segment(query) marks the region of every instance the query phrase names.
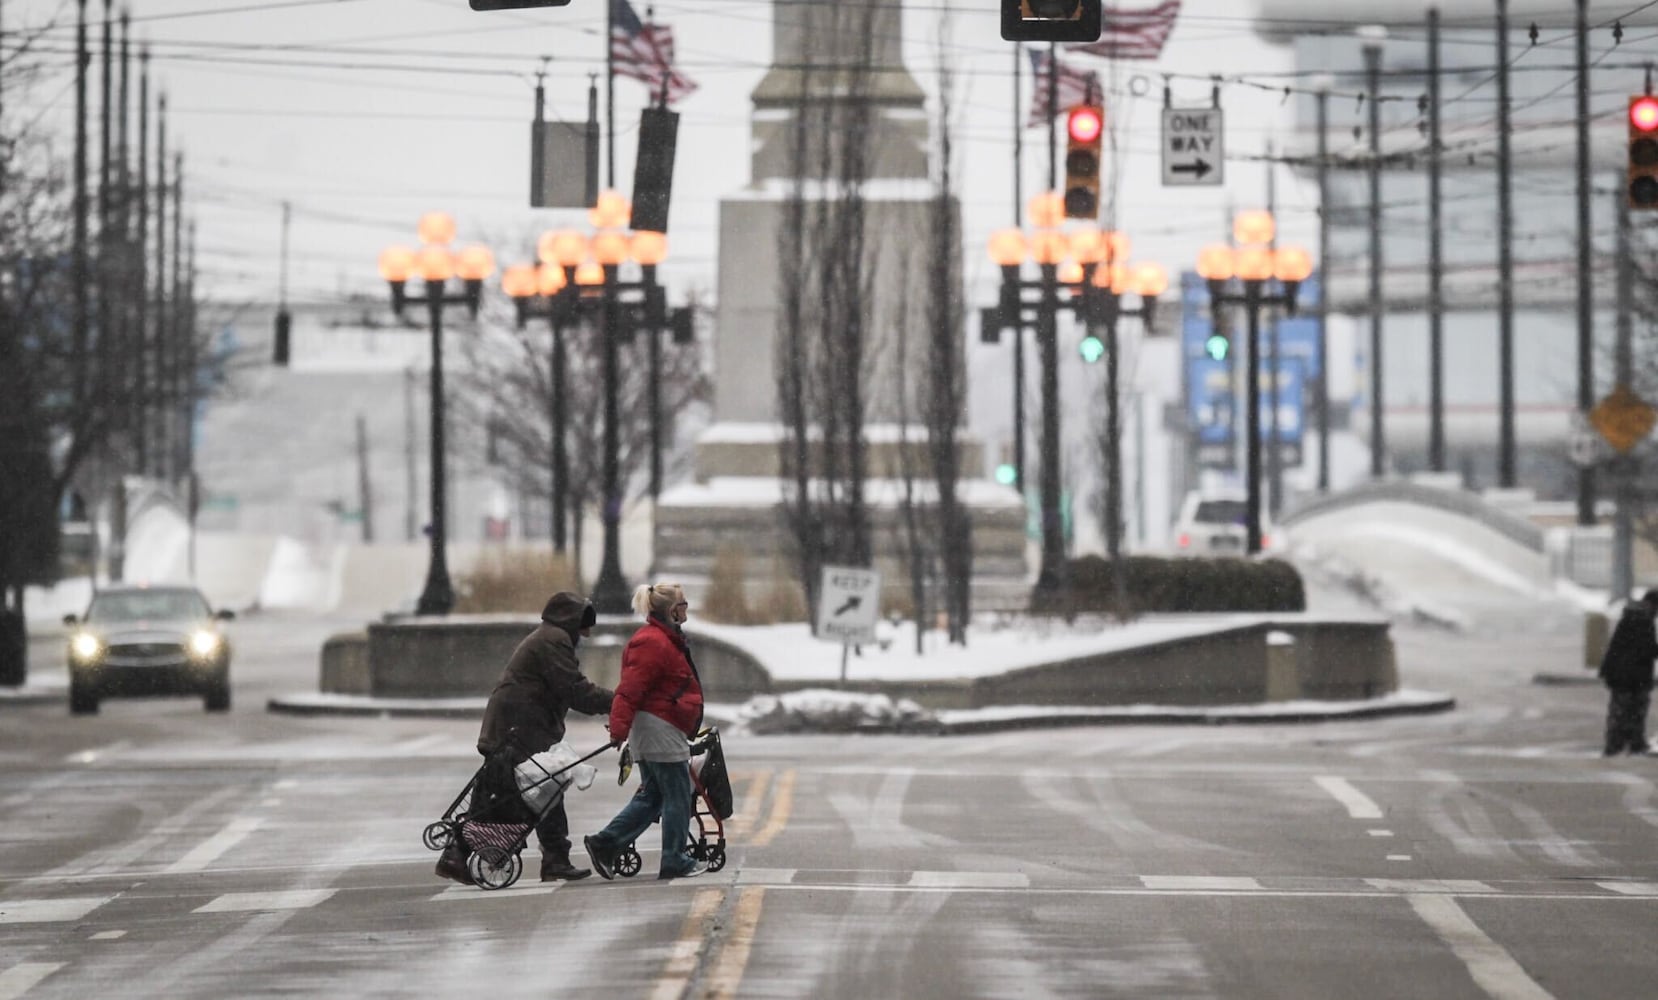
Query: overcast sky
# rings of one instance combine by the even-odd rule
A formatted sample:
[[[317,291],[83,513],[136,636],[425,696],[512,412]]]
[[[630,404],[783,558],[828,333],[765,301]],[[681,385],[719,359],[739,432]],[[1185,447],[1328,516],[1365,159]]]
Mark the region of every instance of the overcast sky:
[[[551,118],[583,118],[588,74],[603,70],[603,0],[573,0],[568,6],[529,11],[471,12],[465,0],[130,0],[134,39],[152,49],[152,88],[170,97],[169,144],[185,153],[187,211],[200,228],[200,261],[207,293],[221,299],[275,298],[282,201],[293,204],[290,294],[294,300],[330,300],[352,292],[379,293],[374,257],[389,242],[411,242],[420,213],[441,208],[456,215],[463,238],[488,238],[502,261],[528,258],[526,235],[563,223],[583,224],[582,213],[532,210],[527,207],[528,135],[535,73],[547,55]],[[1224,238],[1227,208],[1263,204],[1266,184],[1258,158],[1269,140],[1286,144],[1292,107],[1283,93],[1292,52],[1256,34],[1253,2],[1189,0],[1161,61],[1118,63],[1075,58],[1106,73],[1113,134],[1122,152],[1108,181],[1118,191],[1116,224],[1136,238],[1135,257],[1158,260],[1172,271],[1189,266],[1201,244]],[[749,95],[771,58],[770,3],[753,0],[661,0],[654,12],[676,31],[681,67],[701,88],[678,106],[683,111],[665,279],[677,291],[714,288],[718,201],[749,181]],[[993,278],[982,248],[989,231],[1012,223],[1012,44],[1001,40],[992,0],[911,0],[904,19],[906,61],[921,86],[934,95],[941,52],[957,73],[958,133],[970,296],[989,301]],[[34,49],[50,70],[27,94],[7,94],[7,118],[34,117],[68,148],[74,102],[71,70],[76,0],[11,0],[2,6],[8,58],[22,37],[51,24]],[[1207,104],[1210,74],[1222,75],[1229,164],[1222,189],[1161,188],[1157,128],[1165,73],[1177,105]],[[1316,193],[1309,182],[1283,171],[1277,184],[1283,230],[1291,238],[1312,242]],[[629,190],[637,114],[647,97],[641,83],[618,79],[619,188]],[[1047,177],[1042,131],[1026,131],[1024,194],[1035,193]],[[1362,113],[1356,100],[1332,103],[1332,127],[1350,129]],[[1488,51],[1448,50],[1446,64],[1491,62]],[[88,0],[94,44],[100,37],[104,0]],[[1337,93],[1356,93],[1355,80],[1336,80]],[[1598,57],[1612,42],[1597,35],[1591,49]],[[1596,12],[1641,5],[1596,3]],[[99,85],[94,74],[90,96],[96,113]]]

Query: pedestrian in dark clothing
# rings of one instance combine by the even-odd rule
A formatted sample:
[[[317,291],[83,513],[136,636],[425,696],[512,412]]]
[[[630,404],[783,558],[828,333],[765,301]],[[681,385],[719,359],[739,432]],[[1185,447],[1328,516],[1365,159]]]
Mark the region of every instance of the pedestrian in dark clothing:
[[[1654,662],[1658,657],[1658,636],[1655,632],[1654,618],[1658,610],[1658,590],[1648,590],[1640,600],[1627,604],[1609,640],[1598,673],[1610,691],[1603,755],[1610,756],[1626,750],[1632,754],[1647,754],[1650,750],[1646,732],[1646,720],[1654,679]]]
[[[521,807],[512,767],[564,740],[566,715],[569,710],[605,717],[610,713],[614,692],[593,683],[582,674],[575,649],[597,621],[592,603],[573,593],[559,591],[546,603],[540,625],[515,648],[486,705],[476,748],[489,761],[506,765],[487,768],[473,799],[474,808],[490,802],[505,803],[514,810]],[[542,881],[573,880],[587,877],[590,871],[570,864],[567,814],[562,800],[550,807],[535,828],[542,852],[540,875]],[[438,876],[470,883],[465,867],[467,848],[457,842],[446,848],[436,867]]]
[[[603,878],[612,878],[616,854],[660,820],[662,841],[659,879],[693,877],[707,871],[707,864],[694,858],[687,849],[694,796],[689,764],[689,740],[700,728],[704,711],[700,680],[681,627],[688,617],[688,603],[680,586],[673,584],[641,585],[634,594],[633,608],[647,619],[624,648],[619,681],[608,724],[613,742],[628,741],[631,754],[640,767],[641,781],[638,791],[604,829],[583,841],[592,864]]]

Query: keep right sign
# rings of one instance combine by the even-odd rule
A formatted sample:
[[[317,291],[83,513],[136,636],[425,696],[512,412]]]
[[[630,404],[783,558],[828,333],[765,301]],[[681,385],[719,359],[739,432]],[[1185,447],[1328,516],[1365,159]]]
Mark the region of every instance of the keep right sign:
[[[1224,143],[1223,112],[1218,108],[1198,109],[1164,108],[1162,114],[1162,185],[1167,186],[1218,186],[1224,182]]]

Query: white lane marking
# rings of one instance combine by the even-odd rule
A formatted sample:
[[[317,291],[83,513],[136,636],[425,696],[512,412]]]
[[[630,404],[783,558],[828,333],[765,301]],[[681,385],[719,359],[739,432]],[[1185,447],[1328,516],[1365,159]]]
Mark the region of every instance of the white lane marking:
[[[109,930],[95,933],[90,936],[90,940],[98,941],[103,940],[116,940],[125,936],[127,932],[123,930]]]
[[[1312,777],[1314,782],[1346,808],[1350,816],[1355,819],[1378,819],[1384,814],[1375,802],[1360,792],[1346,780],[1338,776],[1321,775]]]
[[[92,764],[105,757],[114,755],[131,747],[131,740],[120,740],[103,746],[75,752],[64,756],[64,762],[74,764]]]
[[[1409,861],[1413,860],[1411,855],[1401,854],[1391,854],[1386,856],[1385,860],[1390,861]]]
[[[455,900],[479,900],[520,898],[525,896],[549,894],[557,890],[558,886],[534,886],[514,887],[503,890],[482,890],[472,886],[456,885],[431,897],[432,901]]]
[[[1014,872],[920,871],[915,871],[907,884],[917,887],[940,888],[1029,888],[1029,876]]]
[[[226,893],[197,908],[192,912],[232,912],[305,909],[318,905],[334,895],[334,889],[298,890],[263,892]]]
[[[1649,896],[1658,897],[1658,883],[1616,882],[1597,882],[1596,885],[1614,892],[1631,896]]]
[[[1394,836],[1393,831],[1386,829],[1371,829],[1366,832],[1372,837],[1384,838]]]
[[[738,872],[737,884],[752,884],[785,885],[791,883],[799,869],[785,868],[755,868],[745,867]]]
[[[1393,893],[1418,894],[1462,894],[1491,893],[1497,891],[1487,884],[1476,880],[1450,879],[1400,879],[1366,878],[1366,883],[1382,891]]]
[[[73,897],[53,899],[11,901],[0,901],[0,924],[62,922],[77,920],[114,898],[113,896]]]
[[[1140,875],[1141,883],[1149,889],[1187,891],[1200,890],[1225,892],[1248,891],[1256,891],[1263,888],[1254,877]]]
[[[262,800],[259,805],[266,808],[280,806],[283,800],[277,797],[269,797]]]
[[[63,967],[63,963],[24,962],[0,973],[0,1000],[14,1000],[22,996],[52,973]]]
[[[272,787],[278,790],[285,790],[295,788],[300,783],[295,779],[280,779]]]
[[[256,817],[237,817],[217,833],[190,851],[165,870],[170,873],[193,872],[202,870],[248,836],[262,825],[263,820]]]
[[[1531,978],[1511,955],[1483,932],[1450,896],[1413,894],[1406,897],[1412,907],[1465,964],[1474,980],[1488,995],[1499,1000],[1553,1000],[1552,995]]]
[[[449,741],[450,737],[444,734],[435,733],[429,735],[411,738],[394,744],[393,749],[400,755],[411,755]]]

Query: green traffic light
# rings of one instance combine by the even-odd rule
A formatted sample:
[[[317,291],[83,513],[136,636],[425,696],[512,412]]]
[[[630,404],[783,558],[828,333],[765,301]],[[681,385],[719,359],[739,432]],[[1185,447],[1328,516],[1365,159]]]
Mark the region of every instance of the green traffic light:
[[[1106,351],[1104,345],[1099,337],[1090,335],[1082,339],[1079,344],[1079,353],[1085,362],[1091,364],[1098,362]]]
[[[1211,334],[1205,342],[1205,351],[1213,361],[1225,361],[1229,355],[1230,341],[1226,336],[1219,334]]]
[[[998,465],[995,471],[995,479],[997,483],[1006,486],[1013,486],[1016,480],[1016,471],[1012,465],[1008,463],[1003,463]]]

